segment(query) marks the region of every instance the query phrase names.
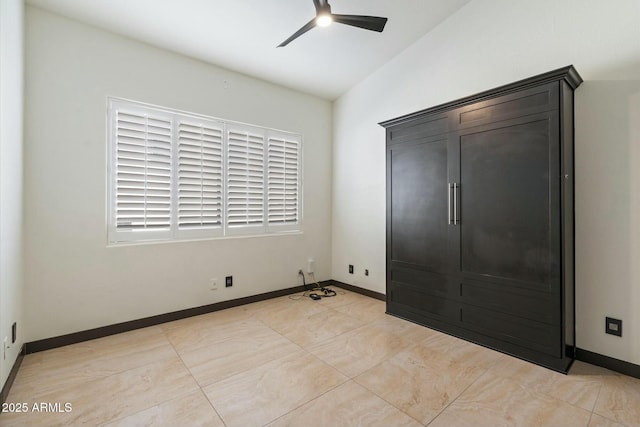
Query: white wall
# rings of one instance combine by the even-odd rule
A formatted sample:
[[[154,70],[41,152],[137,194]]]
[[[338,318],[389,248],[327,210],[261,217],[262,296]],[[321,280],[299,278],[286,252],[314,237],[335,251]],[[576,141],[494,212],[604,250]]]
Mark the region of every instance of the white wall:
[[[574,63],[586,82],[576,91],[576,232],[577,344],[581,348],[635,363],[640,363],[640,229],[637,222],[640,215],[640,129],[640,2],[633,0],[606,2],[599,0],[474,0],[417,42],[337,100],[334,106],[332,278],[379,292],[385,292],[385,133],[376,123]],[[623,318],[623,338],[604,334],[604,315]],[[355,264],[356,275],[347,273],[347,264]],[[362,273],[366,267],[372,273],[367,279]]]
[[[27,306],[28,341],[45,338],[115,323],[299,285],[298,270],[305,267],[308,256],[315,258],[317,280],[330,279],[331,199],[331,105],[328,101],[306,95],[146,45],[28,6],[26,16],[25,203],[26,216],[25,281]],[[106,198],[106,99],[108,95],[244,122],[301,133],[304,138],[304,235],[107,247]],[[209,278],[218,278],[221,285],[225,275],[234,275],[234,287],[208,291]]]
[[[23,225],[22,216],[23,164],[22,160],[23,142],[23,94],[24,6],[22,0],[0,0],[0,7],[0,390],[4,384],[24,342],[24,330],[22,292],[23,288],[22,271],[22,236]],[[15,321],[18,326],[17,342],[11,345],[11,326]],[[7,336],[10,347],[6,352],[6,356],[2,354],[3,339]]]

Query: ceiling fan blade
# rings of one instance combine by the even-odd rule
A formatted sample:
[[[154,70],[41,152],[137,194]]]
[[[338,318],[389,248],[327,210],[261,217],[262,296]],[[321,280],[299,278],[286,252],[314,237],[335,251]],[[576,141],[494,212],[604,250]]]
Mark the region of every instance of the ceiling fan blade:
[[[329,7],[328,0],[313,0],[314,5],[315,5],[317,10],[319,9],[321,10],[325,8]]]
[[[279,47],[283,47],[287,45],[292,41],[299,37],[310,30],[316,26],[316,18],[314,18],[302,27],[296,32],[291,36],[279,45],[277,46]]]
[[[339,23],[352,26],[374,31],[382,32],[385,26],[388,19],[387,18],[370,16],[352,15],[346,15],[332,14],[333,21]]]

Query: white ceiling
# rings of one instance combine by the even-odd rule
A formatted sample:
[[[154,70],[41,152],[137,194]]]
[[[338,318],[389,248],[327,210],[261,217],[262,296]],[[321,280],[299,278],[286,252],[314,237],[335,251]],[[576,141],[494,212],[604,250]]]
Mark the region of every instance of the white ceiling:
[[[471,0],[330,0],[333,13],[381,16],[389,18],[383,34],[338,24],[323,28],[315,28],[283,48],[275,47],[314,17],[315,11],[312,0],[27,0],[27,3],[138,40],[226,68],[328,99],[335,99],[447,18]]]

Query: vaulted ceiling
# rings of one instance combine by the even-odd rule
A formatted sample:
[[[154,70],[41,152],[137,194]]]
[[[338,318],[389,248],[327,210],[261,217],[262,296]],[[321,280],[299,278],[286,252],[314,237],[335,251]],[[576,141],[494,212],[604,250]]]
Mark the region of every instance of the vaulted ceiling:
[[[381,16],[389,18],[384,32],[378,33],[338,24],[323,28],[316,27],[282,49],[277,46],[316,15],[313,0],[27,0],[27,3],[143,42],[284,86],[332,100],[339,96],[465,5],[469,0],[330,0],[333,13]]]

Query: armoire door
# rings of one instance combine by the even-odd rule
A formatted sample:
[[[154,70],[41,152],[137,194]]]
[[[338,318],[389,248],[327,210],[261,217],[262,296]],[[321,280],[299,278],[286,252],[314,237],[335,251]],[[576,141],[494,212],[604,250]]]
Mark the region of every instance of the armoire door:
[[[451,294],[451,265],[449,216],[450,212],[446,203],[448,196],[448,136],[415,139],[417,140],[389,146],[387,152],[388,181],[387,244],[388,259],[387,271],[390,287],[388,297],[390,303],[409,311],[416,310],[439,318],[456,319],[458,315],[457,306],[445,298]]]
[[[558,286],[559,274],[557,263],[559,247],[559,188],[560,176],[557,113],[551,112],[481,127],[459,134],[460,166],[460,190],[458,191],[461,215],[461,272],[511,281],[549,292]]]
[[[459,266],[461,302],[461,321],[464,326],[524,347],[559,357],[561,352],[560,328],[548,326],[560,324],[561,312],[559,293],[560,287],[560,160],[558,114],[556,110],[464,130],[453,137],[460,154],[459,163],[460,248]]]

